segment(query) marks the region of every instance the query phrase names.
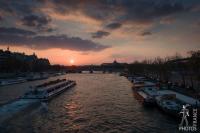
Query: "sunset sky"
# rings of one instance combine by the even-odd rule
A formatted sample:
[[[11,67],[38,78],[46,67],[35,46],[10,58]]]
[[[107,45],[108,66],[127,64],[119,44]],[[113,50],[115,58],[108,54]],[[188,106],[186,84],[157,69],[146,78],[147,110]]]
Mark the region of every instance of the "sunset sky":
[[[173,55],[177,52],[186,55],[187,51],[200,49],[200,0],[0,0],[0,49],[6,49],[8,45],[11,51],[24,52],[27,54],[31,54],[34,52],[40,57],[49,59],[52,64],[59,64],[68,65],[72,63],[76,65],[93,64],[100,64],[104,62],[110,62],[115,59],[120,62],[132,62],[136,60],[140,60],[153,58],[157,56],[163,57]]]

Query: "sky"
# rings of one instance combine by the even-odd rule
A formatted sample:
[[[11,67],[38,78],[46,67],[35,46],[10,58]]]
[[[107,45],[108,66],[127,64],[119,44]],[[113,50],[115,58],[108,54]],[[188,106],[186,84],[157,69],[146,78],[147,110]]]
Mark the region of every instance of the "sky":
[[[116,59],[119,62],[126,62],[130,63],[137,60],[152,59],[159,56],[160,57],[172,56],[176,53],[179,53],[186,57],[188,51],[200,49],[200,0],[0,0],[0,49],[5,49],[9,46],[11,51],[24,52],[27,54],[31,54],[36,53],[40,57],[49,59],[51,64],[73,65],[99,64],[106,62],[111,62]]]

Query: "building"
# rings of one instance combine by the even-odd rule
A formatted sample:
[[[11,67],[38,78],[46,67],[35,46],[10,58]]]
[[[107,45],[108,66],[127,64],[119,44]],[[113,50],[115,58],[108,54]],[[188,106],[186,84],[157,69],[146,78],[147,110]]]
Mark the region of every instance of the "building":
[[[38,58],[33,52],[33,55],[27,55],[24,53],[15,52],[11,52],[8,46],[7,50],[3,51],[4,50],[0,50],[0,71],[2,72],[6,72],[11,71],[9,72],[16,71],[33,71],[36,67],[38,71],[40,68],[44,70],[44,69],[49,67],[50,65],[50,63],[48,59],[42,58]]]
[[[104,71],[115,72],[119,72],[124,71],[124,70],[128,64],[126,63],[120,63],[115,60],[111,63],[103,63],[102,62],[101,67],[103,67]]]

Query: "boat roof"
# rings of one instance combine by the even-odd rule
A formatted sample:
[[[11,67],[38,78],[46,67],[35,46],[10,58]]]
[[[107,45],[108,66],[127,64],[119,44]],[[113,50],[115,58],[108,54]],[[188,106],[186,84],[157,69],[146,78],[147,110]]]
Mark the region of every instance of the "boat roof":
[[[170,90],[159,90],[158,93],[159,95],[172,94],[176,94],[176,98],[185,103],[187,103],[191,105],[196,105],[196,104],[200,105],[200,102],[196,99],[189,96],[184,95],[174,91]]]
[[[58,80],[54,80],[47,82],[44,83],[36,86],[37,87],[43,87],[51,85],[64,81],[66,81],[66,79],[56,79]]]
[[[156,86],[156,84],[152,82],[148,81],[144,81],[144,83],[133,83],[133,84],[135,88],[146,87],[152,87]]]
[[[157,91],[159,90],[155,87],[145,87],[141,89],[146,93],[151,96],[157,96],[158,95]]]
[[[149,86],[153,86],[156,85],[156,84],[150,81],[145,81],[145,85]]]
[[[146,78],[141,76],[139,77],[135,77],[135,79],[146,79]]]
[[[55,87],[64,83],[64,82],[68,82],[68,80],[60,80],[59,82],[51,84],[44,86],[37,86],[36,88],[40,90],[45,90],[43,89],[47,90],[51,88]]]

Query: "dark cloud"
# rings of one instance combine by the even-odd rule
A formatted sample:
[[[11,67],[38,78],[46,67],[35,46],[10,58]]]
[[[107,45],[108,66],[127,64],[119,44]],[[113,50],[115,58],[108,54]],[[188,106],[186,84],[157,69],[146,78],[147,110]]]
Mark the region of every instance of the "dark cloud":
[[[54,9],[59,12],[63,14],[65,14],[74,13],[78,11],[83,13],[88,16],[94,19],[102,21],[115,20],[117,20],[121,22],[127,21],[148,23],[157,18],[163,17],[177,13],[185,11],[187,11],[190,9],[187,4],[183,5],[183,1],[182,3],[181,0],[172,1],[172,0],[167,1],[165,0],[104,0],[100,1],[94,0],[95,1],[88,0],[84,1],[78,0],[70,0],[66,1],[60,0],[51,0],[51,1],[54,5]],[[189,7],[192,7],[191,3]]]
[[[0,21],[4,20],[3,19],[1,15],[0,17]]]
[[[1,12],[5,12],[10,14],[14,14],[14,9],[12,7],[11,2],[3,0],[0,0],[0,10]],[[15,6],[14,7],[15,9]]]
[[[14,28],[10,28],[0,27],[0,35],[9,35],[7,36],[12,35],[24,35],[22,36],[27,35],[25,36],[35,35],[35,32],[30,31],[21,29]]]
[[[28,15],[37,13],[41,15],[45,16],[41,9],[47,7],[53,9],[54,11],[63,15],[74,14],[80,12],[85,15],[89,17],[106,23],[110,21],[116,21],[120,24],[115,23],[115,24],[108,25],[108,28],[118,28],[125,22],[130,22],[149,23],[156,19],[157,19],[178,13],[191,10],[199,2],[195,1],[191,2],[179,0],[173,1],[175,0],[83,0],[29,0],[13,1],[15,0],[10,1],[6,0],[0,0],[0,10],[14,14],[17,16],[25,16],[25,18],[23,19],[28,26],[38,25],[41,26],[41,23],[48,24],[44,22],[46,22],[50,19],[48,17],[26,16]],[[30,21],[26,19],[26,18],[30,18]]]
[[[113,9],[116,7],[112,7],[104,0],[100,1],[96,0],[83,0],[85,1],[79,0],[66,0],[68,1],[62,0],[50,0],[49,3],[53,3],[55,11],[62,14],[72,14],[78,12],[80,12],[86,15],[87,16],[100,21],[105,20],[109,18],[113,15],[114,15],[115,11]]]
[[[92,38],[102,38],[107,36],[111,34],[110,33],[105,31],[99,30],[101,31],[98,31],[94,33],[92,33]]]
[[[122,25],[121,23],[120,23],[115,22],[111,23],[107,25],[106,26],[107,29],[111,29],[111,30],[120,28]]]
[[[177,1],[177,3],[169,1],[159,0],[161,1],[149,0],[144,0],[138,1],[132,0],[134,1],[124,1],[122,4],[125,11],[126,12],[124,16],[122,16],[121,20],[123,21],[136,22],[145,23],[149,23],[153,21],[155,19],[157,19],[170,15],[180,12],[186,11],[187,10],[181,2],[179,4]]]
[[[8,45],[21,46],[25,46],[34,49],[39,49],[37,50],[46,49],[56,48],[65,49],[79,51],[100,51],[110,47],[109,46],[105,46],[94,42],[90,40],[84,40],[78,37],[69,37],[65,35],[49,36],[31,36],[27,35],[28,31],[25,31],[13,28],[6,30],[5,29],[1,29],[2,33],[8,33],[6,34],[0,34],[0,45]],[[11,31],[17,32],[15,34],[11,33]]]
[[[23,25],[39,29],[39,30],[46,29],[51,29],[47,27],[49,26],[47,25],[51,22],[51,18],[47,16],[40,16],[32,14],[33,15],[24,16],[22,19],[22,21]]]
[[[41,4],[40,1],[34,0],[22,0],[18,1],[12,0],[0,0],[0,10],[4,12],[8,13],[14,16],[18,16],[19,17],[25,15],[30,14],[36,11],[40,8],[41,8]]]
[[[65,15],[74,14],[72,15],[80,14],[102,22],[103,26],[101,30],[91,34],[93,38],[102,38],[111,34],[103,30],[111,29],[115,29],[119,28],[127,23],[134,24],[155,24],[155,20],[159,20],[172,15],[192,10],[195,5],[199,5],[199,1],[191,0],[192,2],[188,1],[178,0],[83,0],[19,0],[0,0],[0,16],[1,14],[0,21],[3,16],[3,21],[7,19],[7,15],[15,20],[17,24],[22,24],[28,28],[33,29],[41,35],[40,31],[44,31],[49,32],[53,30],[50,26],[53,18],[50,18],[43,9],[49,9],[64,16]],[[7,29],[7,34],[10,35],[8,39],[6,34],[1,34],[0,41],[6,41],[15,40],[16,44],[20,46],[20,43],[26,44],[30,47],[37,46],[39,49],[44,48],[49,48],[60,47],[66,49],[89,50],[100,50],[106,48],[105,46],[98,44],[88,40],[84,40],[80,38],[72,38],[65,36],[39,36],[35,37],[23,36],[23,31],[17,31],[17,29]],[[145,32],[141,35],[149,35],[152,33]],[[141,29],[145,31],[148,29]],[[114,22],[109,24],[108,22]],[[1,38],[4,36],[6,38]],[[10,32],[13,31],[13,33]]]
[[[149,31],[146,31],[140,34],[143,36],[148,36],[153,34]]]
[[[11,16],[15,20],[17,24],[21,24],[35,29],[36,30],[37,30],[40,32],[48,32],[54,30],[49,25],[51,21],[51,18],[44,13],[41,9],[45,7],[45,1],[47,0],[24,0],[18,1],[12,0],[6,1],[8,0],[0,0],[0,12],[4,19],[5,20]],[[15,26],[14,24],[13,26]]]

